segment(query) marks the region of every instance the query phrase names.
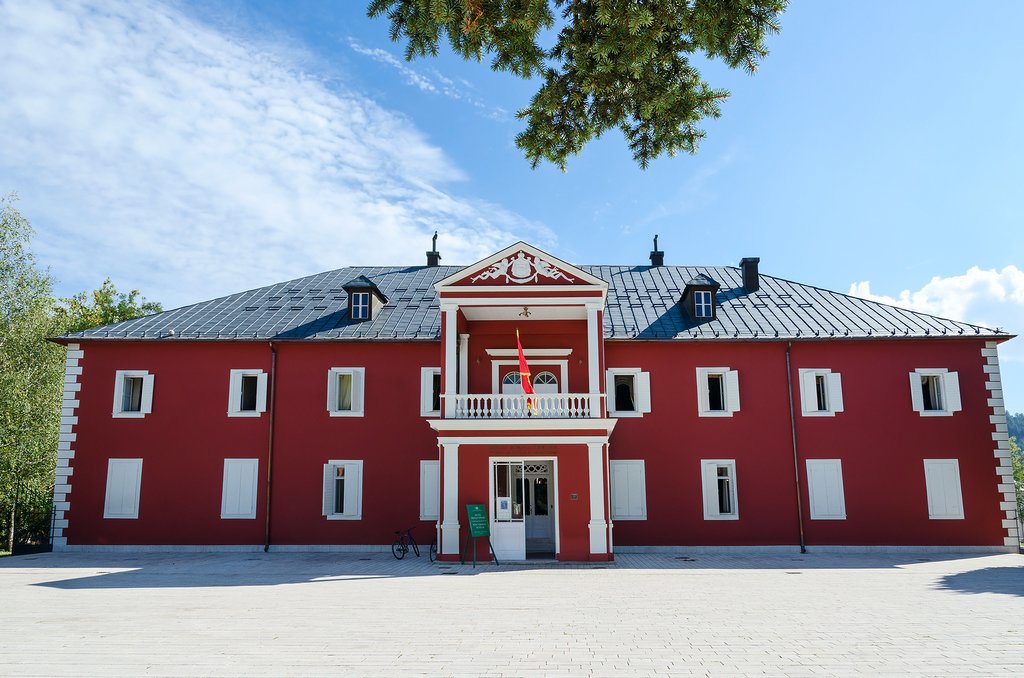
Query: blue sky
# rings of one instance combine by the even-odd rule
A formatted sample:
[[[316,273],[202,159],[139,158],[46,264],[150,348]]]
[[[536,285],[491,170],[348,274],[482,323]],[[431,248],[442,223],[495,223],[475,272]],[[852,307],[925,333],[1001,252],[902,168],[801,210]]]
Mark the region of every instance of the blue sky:
[[[1017,28],[1024,23],[1024,2],[797,2],[782,16],[782,32],[770,40],[771,53],[754,77],[708,63],[705,77],[732,92],[697,155],[660,159],[644,172],[635,165],[620,134],[611,132],[571,161],[565,174],[548,165],[532,171],[513,141],[522,124],[515,117],[537,86],[448,55],[406,64],[384,21],[366,19],[363,0],[247,3],[0,1],[0,130],[0,192],[15,191],[38,232],[34,248],[56,277],[61,295],[95,287],[109,274],[120,288],[136,287],[170,307],[343,265],[420,263],[435,228],[445,263],[467,263],[521,238],[578,263],[644,263],[655,232],[670,264],[736,264],[742,256],[760,256],[766,273],[1016,332],[1024,331],[1024,223],[1020,186],[1024,183],[1024,90]],[[1024,407],[1024,342],[1016,339],[1001,348],[1008,409]]]

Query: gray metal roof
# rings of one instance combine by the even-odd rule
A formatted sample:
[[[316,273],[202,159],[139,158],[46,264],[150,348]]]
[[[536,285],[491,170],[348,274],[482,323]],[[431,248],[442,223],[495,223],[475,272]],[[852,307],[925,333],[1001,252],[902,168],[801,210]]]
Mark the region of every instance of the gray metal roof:
[[[585,271],[610,283],[604,322],[604,336],[609,339],[660,339],[697,340],[993,336],[1008,337],[1006,332],[940,318],[762,274],[760,290],[748,294],[742,287],[742,271],[737,267],[630,266],[578,266]],[[463,269],[459,266],[354,267],[335,270],[203,302],[157,314],[65,335],[64,339],[258,340],[436,340],[440,335],[440,311],[434,283]],[[678,303],[687,282],[703,274],[722,284],[716,295],[717,318],[697,321],[683,312]],[[349,319],[344,285],[360,275],[372,281],[390,301],[369,322]]]

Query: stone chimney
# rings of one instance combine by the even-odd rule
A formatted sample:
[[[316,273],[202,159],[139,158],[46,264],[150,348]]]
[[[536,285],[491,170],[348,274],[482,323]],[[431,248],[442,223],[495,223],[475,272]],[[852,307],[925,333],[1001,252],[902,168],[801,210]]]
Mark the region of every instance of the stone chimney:
[[[758,291],[760,286],[759,279],[758,265],[760,260],[758,257],[744,257],[739,264],[742,271],[743,285],[744,290],[749,293]]]
[[[436,243],[438,235],[436,231],[435,232],[432,239],[432,249],[433,250],[426,252],[427,260],[427,267],[435,267],[439,266],[441,256],[437,249]]]
[[[658,249],[658,235],[654,235],[654,249],[650,253],[651,267],[659,267],[663,266],[664,256],[664,252]]]

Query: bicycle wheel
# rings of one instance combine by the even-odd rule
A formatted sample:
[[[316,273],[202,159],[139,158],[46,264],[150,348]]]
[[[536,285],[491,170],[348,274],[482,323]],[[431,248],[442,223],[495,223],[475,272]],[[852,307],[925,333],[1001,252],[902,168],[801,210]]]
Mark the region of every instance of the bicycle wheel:
[[[416,556],[420,558],[420,551],[418,545],[412,536],[410,532],[407,532],[408,542],[409,546],[411,546]]]
[[[408,549],[401,541],[395,541],[392,546],[392,552],[395,558],[400,560],[403,559]]]
[[[436,539],[430,544],[428,553],[430,562],[435,562],[437,557],[437,544]]]

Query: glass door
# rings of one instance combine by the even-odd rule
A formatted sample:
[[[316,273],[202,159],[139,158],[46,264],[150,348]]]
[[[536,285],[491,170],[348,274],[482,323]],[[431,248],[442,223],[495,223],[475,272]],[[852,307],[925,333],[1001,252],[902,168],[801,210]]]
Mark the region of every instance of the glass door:
[[[491,484],[492,491],[491,522],[492,544],[499,560],[524,560],[526,556],[525,511],[525,502],[527,498],[525,483],[524,461],[493,461]]]

